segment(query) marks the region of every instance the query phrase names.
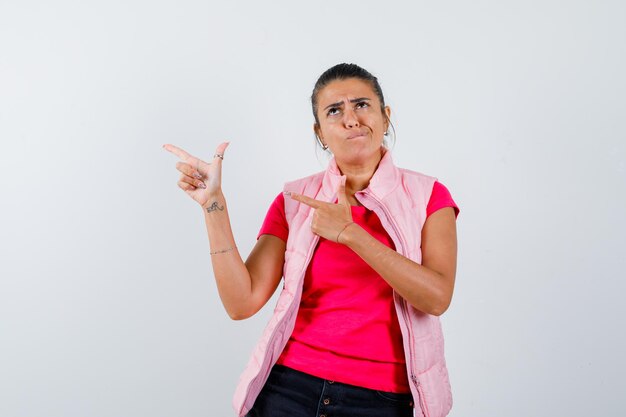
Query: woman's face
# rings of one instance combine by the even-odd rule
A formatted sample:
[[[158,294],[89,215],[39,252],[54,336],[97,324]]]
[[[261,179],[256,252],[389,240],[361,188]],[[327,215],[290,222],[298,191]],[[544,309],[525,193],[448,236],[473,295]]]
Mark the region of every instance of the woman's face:
[[[317,112],[319,124],[313,127],[322,143],[326,144],[334,155],[338,164],[362,165],[371,162],[378,163],[381,156],[381,149],[384,133],[387,129],[390,110],[388,106],[382,112],[380,100],[368,82],[356,78],[332,81],[318,93],[318,101]]]

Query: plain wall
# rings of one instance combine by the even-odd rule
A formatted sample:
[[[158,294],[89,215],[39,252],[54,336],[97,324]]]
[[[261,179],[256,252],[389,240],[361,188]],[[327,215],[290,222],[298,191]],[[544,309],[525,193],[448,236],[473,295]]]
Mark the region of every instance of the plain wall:
[[[454,400],[452,416],[621,416],[626,368],[624,327],[626,174],[625,2],[615,1],[463,1],[219,2],[188,0],[166,1],[0,1],[0,417],[104,417],[229,416],[235,384],[273,308],[273,300],[253,319],[235,323],[226,316],[214,285],[202,209],[177,187],[176,157],[160,148],[165,143],[175,144],[202,158],[211,158],[219,141],[231,140],[223,165],[224,187],[237,244],[244,255],[251,249],[267,209],[286,181],[324,169],[327,160],[315,147],[309,98],[315,80],[325,69],[339,62],[355,62],[379,76],[398,136],[393,152],[396,164],[440,178],[460,206],[458,271],[453,304],[442,318]]]

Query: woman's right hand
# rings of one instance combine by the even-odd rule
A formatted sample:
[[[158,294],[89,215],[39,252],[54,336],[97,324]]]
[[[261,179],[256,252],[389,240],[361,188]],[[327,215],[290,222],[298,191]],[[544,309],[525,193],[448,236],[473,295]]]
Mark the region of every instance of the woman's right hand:
[[[219,155],[223,156],[230,142],[225,142],[218,145],[211,164],[193,156],[182,149],[170,144],[163,145],[163,148],[179,157],[181,160],[176,163],[176,169],[182,173],[177,185],[203,207],[211,197],[221,193],[221,179],[222,159]]]

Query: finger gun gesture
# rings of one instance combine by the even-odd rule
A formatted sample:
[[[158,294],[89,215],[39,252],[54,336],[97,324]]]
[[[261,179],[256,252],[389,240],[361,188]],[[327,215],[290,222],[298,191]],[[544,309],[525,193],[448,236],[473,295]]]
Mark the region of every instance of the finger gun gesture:
[[[345,187],[346,178],[344,175],[338,188],[337,198],[337,203],[330,203],[314,199],[304,195],[293,193],[290,194],[291,198],[309,206],[315,210],[311,224],[311,229],[313,233],[328,240],[341,244],[340,238],[343,231],[348,227],[354,223],[350,205]]]
[[[166,144],[162,147],[180,158],[176,165],[176,169],[182,173],[178,182],[178,186],[197,202],[201,205],[204,206],[212,196],[221,192],[221,177],[222,163],[225,151],[230,142],[222,142],[217,148],[213,157],[212,161],[208,163],[190,154],[184,150],[171,144]]]

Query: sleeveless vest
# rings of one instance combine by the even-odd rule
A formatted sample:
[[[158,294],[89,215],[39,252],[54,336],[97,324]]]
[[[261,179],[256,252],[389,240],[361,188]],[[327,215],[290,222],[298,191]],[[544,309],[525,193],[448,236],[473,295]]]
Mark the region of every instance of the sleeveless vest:
[[[238,415],[242,417],[251,409],[273,366],[282,352],[294,328],[302,291],[304,276],[319,239],[310,229],[314,209],[285,196],[285,212],[289,228],[283,272],[284,280],[283,287],[273,314],[253,352],[248,364],[240,378],[233,400],[233,405]],[[436,178],[394,166],[389,150],[385,152],[367,188],[354,194],[359,202],[369,210],[374,211],[394,243],[397,251],[417,263],[421,263],[421,231],[426,219],[426,209]],[[425,417],[445,417],[451,409],[452,397],[444,353],[444,341],[439,317],[424,313],[414,308],[394,291],[394,302],[400,325],[410,385],[416,408],[420,408]],[[332,158],[326,170],[302,179],[286,183],[283,190],[304,195],[326,202],[335,202],[342,174]]]

